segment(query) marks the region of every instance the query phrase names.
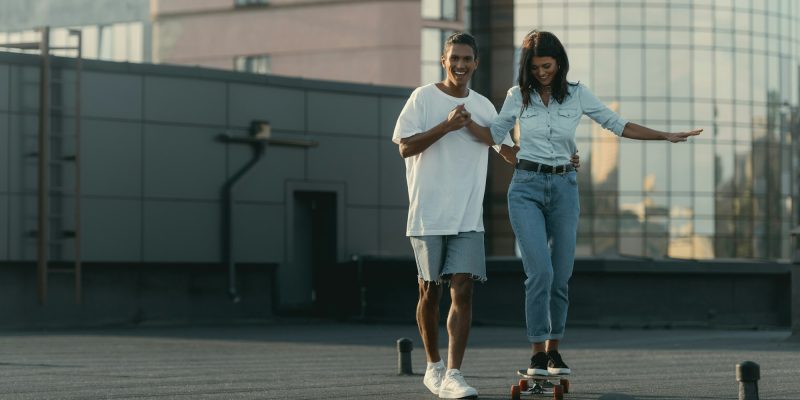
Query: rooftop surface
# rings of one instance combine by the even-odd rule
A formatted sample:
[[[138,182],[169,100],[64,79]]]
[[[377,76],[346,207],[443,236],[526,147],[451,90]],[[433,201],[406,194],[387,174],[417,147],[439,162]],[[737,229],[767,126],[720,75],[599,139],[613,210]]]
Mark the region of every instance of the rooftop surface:
[[[421,383],[426,361],[415,325],[390,325],[301,320],[284,320],[231,326],[169,327],[138,327],[110,329],[0,332],[0,399],[278,399],[435,399]],[[738,391],[734,365],[747,359],[761,364],[760,399],[800,399],[800,340],[788,340],[789,331],[645,330],[570,328],[560,350],[573,371],[568,399],[737,399]],[[478,389],[481,399],[510,399],[510,388],[517,380],[514,370],[525,367],[530,352],[522,327],[494,327],[474,326],[462,371],[469,383]],[[397,376],[397,338],[410,337],[414,343],[412,354],[413,376]]]

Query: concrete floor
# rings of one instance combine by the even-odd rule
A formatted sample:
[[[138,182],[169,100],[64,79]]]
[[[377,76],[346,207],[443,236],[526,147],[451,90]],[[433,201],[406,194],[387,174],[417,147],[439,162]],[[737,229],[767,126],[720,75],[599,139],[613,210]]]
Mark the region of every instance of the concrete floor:
[[[168,327],[145,327],[37,332],[27,331],[0,331],[0,399],[341,399],[362,398],[395,399],[435,399],[420,383],[426,361],[415,325],[340,324],[324,321],[290,320],[234,326]],[[789,331],[653,330],[615,330],[571,328],[562,344],[562,353],[573,371],[568,399],[736,399],[739,391],[734,372],[736,363],[749,359],[760,364],[762,378],[759,385],[761,399],[800,400],[800,341],[787,340]],[[511,385],[517,381],[515,370],[526,366],[529,352],[522,327],[474,327],[462,370],[468,382],[478,389],[481,399],[509,399]],[[409,336],[414,342],[412,362],[416,376],[397,376],[396,339]]]

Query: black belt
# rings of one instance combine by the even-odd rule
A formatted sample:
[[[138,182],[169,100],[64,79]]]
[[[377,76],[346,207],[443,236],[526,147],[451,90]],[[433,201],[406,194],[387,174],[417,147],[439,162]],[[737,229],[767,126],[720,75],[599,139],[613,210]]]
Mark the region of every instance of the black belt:
[[[523,159],[519,159],[516,165],[516,169],[545,173],[557,173],[557,174],[569,172],[575,170],[574,166],[571,164],[560,165],[556,166],[552,166],[531,161]]]

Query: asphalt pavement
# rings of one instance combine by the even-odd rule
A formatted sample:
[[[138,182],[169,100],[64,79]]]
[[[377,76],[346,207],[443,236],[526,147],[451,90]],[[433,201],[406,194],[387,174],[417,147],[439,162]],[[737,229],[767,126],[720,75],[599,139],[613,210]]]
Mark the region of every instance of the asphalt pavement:
[[[436,399],[421,384],[425,361],[418,333],[414,324],[339,323],[319,320],[276,320],[264,322],[229,325],[137,327],[82,330],[20,331],[0,331],[0,399],[424,399]],[[760,399],[800,400],[800,340],[791,340],[789,331],[655,330],[569,328],[560,350],[573,371],[568,399],[640,399],[736,399],[738,395],[735,365],[748,359],[761,365],[761,379],[758,383]],[[509,399],[511,385],[518,381],[514,370],[525,367],[530,353],[522,327],[473,327],[462,371],[469,383],[478,389],[481,399]],[[402,337],[413,339],[412,364],[415,376],[398,376],[396,340]],[[442,354],[446,354],[446,334],[442,334]]]

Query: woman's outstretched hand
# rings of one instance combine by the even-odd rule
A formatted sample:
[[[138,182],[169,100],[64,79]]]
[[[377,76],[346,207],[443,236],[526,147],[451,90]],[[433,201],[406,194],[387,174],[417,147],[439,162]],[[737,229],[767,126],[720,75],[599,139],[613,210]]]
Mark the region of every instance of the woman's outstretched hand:
[[[673,143],[682,142],[687,141],[689,137],[699,135],[703,130],[701,127],[700,129],[696,129],[689,131],[680,132],[672,133],[668,133],[665,138],[667,140]]]

